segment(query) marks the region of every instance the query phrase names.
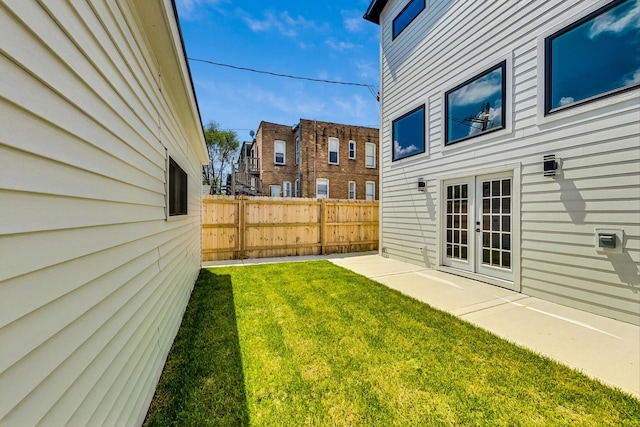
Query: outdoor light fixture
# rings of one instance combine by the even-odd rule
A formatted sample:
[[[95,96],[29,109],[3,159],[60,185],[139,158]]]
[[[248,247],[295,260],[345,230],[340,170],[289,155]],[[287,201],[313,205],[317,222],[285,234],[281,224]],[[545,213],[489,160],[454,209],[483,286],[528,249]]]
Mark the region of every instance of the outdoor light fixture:
[[[423,178],[418,178],[418,191],[424,192],[426,187],[426,183]]]
[[[549,154],[551,155],[545,155],[543,158],[543,164],[544,176],[547,177],[553,177],[556,175],[556,171],[558,168],[558,164],[557,162],[554,154]]]

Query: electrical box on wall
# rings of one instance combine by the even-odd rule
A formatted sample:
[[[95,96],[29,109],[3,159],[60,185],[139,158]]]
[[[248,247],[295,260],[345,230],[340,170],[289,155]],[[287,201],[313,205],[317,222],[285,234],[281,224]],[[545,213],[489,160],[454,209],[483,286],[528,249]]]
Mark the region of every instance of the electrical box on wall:
[[[597,251],[608,253],[622,253],[624,248],[624,229],[600,228],[595,228],[595,247]]]

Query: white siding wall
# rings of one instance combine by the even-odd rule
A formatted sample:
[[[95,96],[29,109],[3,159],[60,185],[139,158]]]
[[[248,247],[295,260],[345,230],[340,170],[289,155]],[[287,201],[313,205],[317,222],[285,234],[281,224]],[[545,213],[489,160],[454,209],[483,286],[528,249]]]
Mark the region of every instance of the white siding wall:
[[[115,0],[80,2],[5,0],[0,5],[0,425],[134,425],[142,422],[200,266],[200,164],[202,160],[202,131],[188,83],[164,78],[182,73],[177,65],[172,69],[160,67],[172,54],[176,65],[180,43],[170,1],[146,1],[144,6]],[[189,215],[165,220],[165,148],[189,175]],[[165,34],[166,40],[150,33],[135,6],[164,17],[154,30]],[[162,60],[148,41],[165,42]]]
[[[544,118],[538,115],[538,106],[543,100],[539,91],[540,39],[556,26],[570,23],[607,2],[546,0],[514,1],[427,1],[427,9],[392,42],[391,23],[408,0],[390,0],[381,15],[382,137],[382,247],[392,257],[435,268],[438,264],[438,179],[450,174],[471,173],[475,170],[510,164],[520,164],[521,219],[521,276],[516,278],[524,293],[637,324],[640,320],[640,289],[638,271],[640,255],[640,103],[637,89]],[[458,84],[507,58],[508,129],[444,148],[443,125],[444,115],[443,93]],[[426,104],[427,153],[391,162],[391,121],[421,104]],[[594,249],[594,227],[624,228],[626,239],[624,254],[604,254]],[[542,177],[542,155],[555,153],[562,160],[562,174],[556,179]],[[417,192],[418,177],[428,180],[426,193]]]

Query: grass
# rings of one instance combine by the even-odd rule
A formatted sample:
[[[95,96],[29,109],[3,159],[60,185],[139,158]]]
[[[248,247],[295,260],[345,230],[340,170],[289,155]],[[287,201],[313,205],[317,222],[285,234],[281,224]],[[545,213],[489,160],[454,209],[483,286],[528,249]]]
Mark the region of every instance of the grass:
[[[364,277],[324,261],[218,268],[201,272],[145,422],[149,426],[181,425],[258,426],[342,426],[529,425],[640,426],[640,401],[559,364],[514,345],[453,316],[437,310]]]

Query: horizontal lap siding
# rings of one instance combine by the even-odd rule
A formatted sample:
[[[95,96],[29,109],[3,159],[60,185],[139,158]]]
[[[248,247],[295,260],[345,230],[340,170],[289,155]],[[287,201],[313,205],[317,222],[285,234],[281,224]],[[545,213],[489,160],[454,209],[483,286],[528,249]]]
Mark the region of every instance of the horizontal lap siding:
[[[640,260],[640,135],[638,90],[609,98],[555,120],[539,122],[537,110],[540,99],[538,84],[539,37],[556,26],[573,22],[574,16],[595,3],[586,1],[533,1],[503,2],[427,1],[427,9],[393,41],[391,37],[391,23],[408,1],[389,1],[381,17],[382,73],[382,163],[381,246],[390,256],[429,266],[437,266],[436,251],[439,240],[437,229],[438,206],[437,181],[444,176],[510,164],[520,164],[521,224],[521,290],[525,293],[634,323],[640,323],[640,303],[637,264]],[[445,148],[443,130],[444,111],[443,93],[508,57],[508,83],[511,129]],[[422,104],[426,105],[426,153],[391,162],[391,121]],[[625,228],[625,254],[604,254],[594,249],[594,227]],[[550,152],[561,158],[561,172],[557,179],[542,177],[542,156]],[[422,193],[417,190],[418,177],[426,180],[426,191]]]
[[[69,422],[75,425],[132,425],[141,420],[180,321],[200,265],[200,167],[173,103],[158,90],[158,65],[125,1],[61,2],[38,3],[15,0],[0,4],[0,37],[4,42],[0,60],[0,113],[3,121],[0,130],[0,347],[0,425],[61,425]],[[189,216],[165,219],[165,147],[189,176]]]

